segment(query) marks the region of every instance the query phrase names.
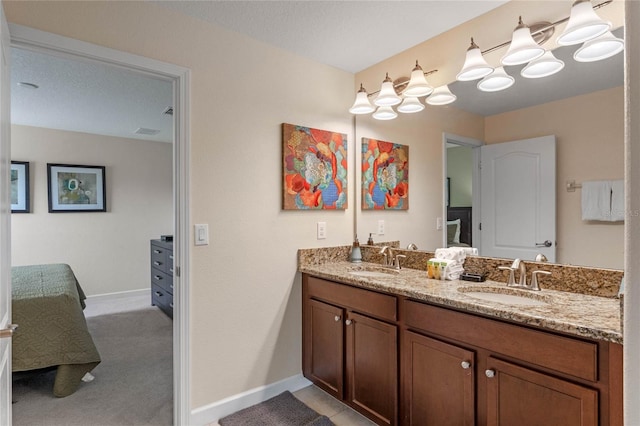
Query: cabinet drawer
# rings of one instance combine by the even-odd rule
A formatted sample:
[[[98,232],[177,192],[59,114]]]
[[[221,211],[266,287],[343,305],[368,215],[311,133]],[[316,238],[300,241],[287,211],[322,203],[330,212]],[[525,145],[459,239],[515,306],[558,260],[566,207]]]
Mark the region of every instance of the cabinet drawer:
[[[169,275],[173,276],[174,268],[174,260],[173,251],[171,250],[166,252],[166,271]]]
[[[579,378],[594,381],[598,381],[598,352],[596,343],[584,341],[477,316],[408,300],[404,300],[404,323],[409,327],[412,327],[492,351],[536,365]]]
[[[393,296],[383,294],[368,290],[353,287],[309,276],[306,276],[309,297],[339,305],[371,316],[393,321],[397,321],[397,299]]]
[[[173,276],[165,273],[155,268],[151,268],[151,279],[152,285],[156,285],[160,287],[168,293],[173,294],[174,292],[173,287],[174,289],[173,282]]]
[[[165,312],[169,314],[170,311],[170,316],[172,316],[173,310],[173,296],[160,287],[152,284],[152,304],[159,307]]]

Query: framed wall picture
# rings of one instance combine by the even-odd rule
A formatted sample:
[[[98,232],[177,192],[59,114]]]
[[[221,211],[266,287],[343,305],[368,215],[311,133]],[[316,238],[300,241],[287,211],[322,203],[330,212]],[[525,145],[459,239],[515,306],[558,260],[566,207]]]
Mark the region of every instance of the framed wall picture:
[[[362,210],[407,210],[409,206],[409,146],[374,139],[362,138]]]
[[[347,138],[346,134],[284,123],[282,125],[283,143],[283,210],[345,210],[348,206],[348,179]]]
[[[10,171],[11,209],[12,213],[30,213],[30,194],[29,171],[29,162],[16,161],[12,161]]]
[[[48,207],[50,213],[69,212],[106,212],[105,166],[70,165],[58,164],[47,164],[48,186]]]

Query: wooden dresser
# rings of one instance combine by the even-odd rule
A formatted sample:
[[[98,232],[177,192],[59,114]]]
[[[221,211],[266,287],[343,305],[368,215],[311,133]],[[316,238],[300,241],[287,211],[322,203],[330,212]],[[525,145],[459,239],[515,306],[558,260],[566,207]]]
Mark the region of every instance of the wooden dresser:
[[[151,276],[151,299],[152,305],[157,306],[170,317],[173,318],[173,241],[150,240]]]

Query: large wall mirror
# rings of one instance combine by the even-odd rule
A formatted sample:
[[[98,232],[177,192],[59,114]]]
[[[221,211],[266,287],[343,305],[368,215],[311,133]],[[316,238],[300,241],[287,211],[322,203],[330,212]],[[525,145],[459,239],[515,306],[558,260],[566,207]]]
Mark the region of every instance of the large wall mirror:
[[[363,137],[383,140],[409,146],[409,186],[410,208],[404,211],[361,210],[361,189],[358,184],[356,216],[357,232],[363,241],[371,232],[375,240],[400,240],[402,247],[412,243],[425,250],[446,246],[446,215],[469,215],[471,245],[480,240],[478,205],[489,195],[480,192],[479,174],[475,169],[479,156],[475,144],[491,145],[551,135],[555,136],[555,261],[559,263],[618,269],[623,269],[624,222],[582,221],[581,208],[581,188],[567,192],[566,183],[571,180],[580,185],[583,181],[624,179],[624,61],[622,53],[606,60],[589,63],[576,63],[572,56],[577,47],[554,47],[554,54],[565,62],[565,69],[555,75],[540,79],[517,78],[514,86],[501,92],[488,93],[477,90],[476,82],[450,82],[450,89],[459,99],[447,106],[429,106],[423,111],[413,114],[400,114],[396,120],[378,121],[369,116],[356,116],[356,147],[360,146]],[[376,235],[380,219],[385,221],[385,235]],[[523,65],[506,69],[516,78]],[[624,39],[624,29],[618,26],[613,33]],[[517,221],[526,211],[509,212]],[[517,252],[499,257],[525,257]],[[355,162],[360,163],[358,148]],[[510,189],[517,196],[517,189]]]

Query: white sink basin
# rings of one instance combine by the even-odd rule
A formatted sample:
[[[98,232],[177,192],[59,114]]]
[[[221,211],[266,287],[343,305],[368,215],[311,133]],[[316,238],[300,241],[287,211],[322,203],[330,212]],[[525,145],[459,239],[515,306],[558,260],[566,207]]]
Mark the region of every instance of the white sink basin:
[[[387,278],[392,276],[395,274],[391,274],[377,271],[361,270],[359,271],[350,271],[349,274],[357,276],[368,277],[383,277]]]
[[[467,288],[460,288],[457,290],[468,296],[476,299],[509,305],[530,306],[544,306],[548,305],[548,301],[542,296],[535,294],[524,294],[508,289],[498,289],[492,288],[488,289],[478,288]]]
[[[352,268],[348,273],[355,276],[367,277],[388,278],[393,277],[398,275],[398,271],[393,269],[386,268],[373,266],[356,266]]]

